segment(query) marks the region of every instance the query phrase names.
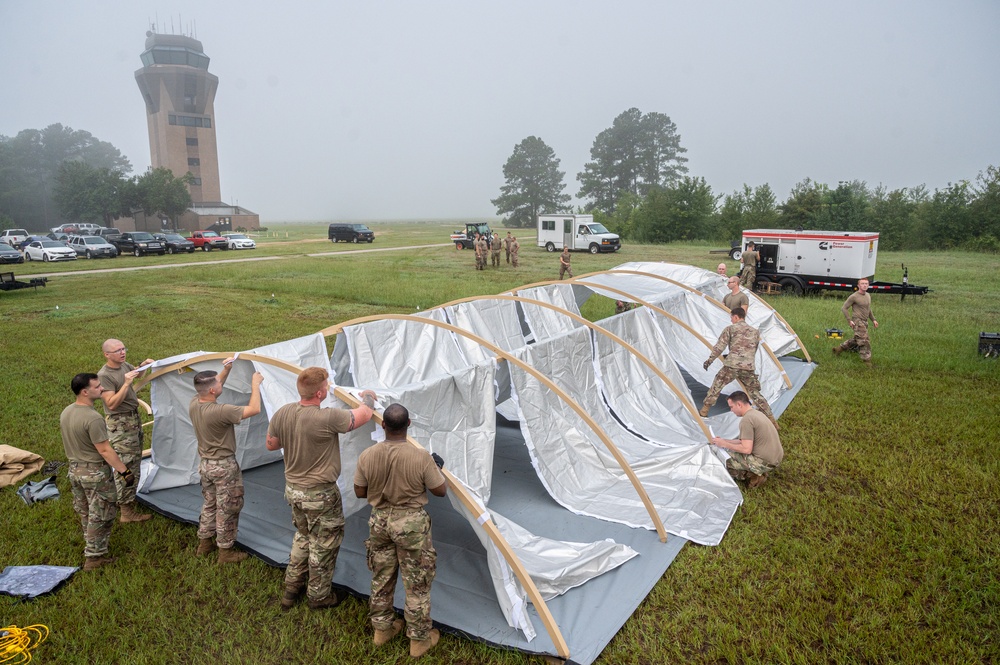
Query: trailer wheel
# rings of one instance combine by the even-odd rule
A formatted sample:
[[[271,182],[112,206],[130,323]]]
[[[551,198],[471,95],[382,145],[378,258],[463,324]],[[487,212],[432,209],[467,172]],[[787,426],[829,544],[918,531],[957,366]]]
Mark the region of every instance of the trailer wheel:
[[[548,242],[545,246],[546,251],[552,253],[556,251],[556,247],[555,246],[552,242]]]
[[[589,251],[590,253],[595,255],[599,253],[600,249],[600,248],[596,243],[592,243],[589,247]]]
[[[742,256],[742,250],[737,247],[731,249],[729,253],[730,258],[735,261],[739,261]]]
[[[787,276],[779,281],[782,287],[783,294],[801,296],[804,292],[803,284],[798,280]]]

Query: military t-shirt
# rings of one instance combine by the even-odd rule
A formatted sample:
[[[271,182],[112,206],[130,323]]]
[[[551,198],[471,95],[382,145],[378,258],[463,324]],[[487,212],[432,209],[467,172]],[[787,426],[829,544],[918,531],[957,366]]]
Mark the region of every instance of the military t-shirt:
[[[842,310],[848,321],[852,320],[856,322],[865,323],[870,319],[874,320],[871,310],[871,297],[869,293],[862,294],[858,291],[851,294],[845,302]]]
[[[445,483],[445,479],[428,452],[407,441],[383,441],[362,452],[359,458],[353,484],[368,488],[367,499],[372,508],[398,507],[419,508],[427,503],[426,489],[438,487]]]
[[[746,294],[740,290],[734,294],[731,292],[725,295],[723,299],[723,303],[729,311],[738,307],[742,307],[746,311],[749,305],[749,300]]]
[[[190,402],[189,413],[197,439],[199,456],[208,459],[221,459],[234,455],[236,451],[236,442],[234,426],[241,421],[244,407],[235,405],[212,402],[200,402],[197,394]]]
[[[136,368],[130,364],[124,361],[119,368],[114,369],[105,364],[97,373],[101,383],[102,391],[110,391],[116,394],[126,382],[125,374]],[[137,395],[130,384],[123,399],[115,409],[109,409],[106,403],[104,407],[107,414],[127,414],[137,412],[139,407]]]
[[[758,457],[771,466],[777,466],[783,460],[784,452],[776,429],[769,419],[762,413],[751,408],[741,419],[738,437],[742,440],[753,440],[752,454]]]
[[[268,434],[279,439],[284,451],[285,473],[286,482],[304,488],[336,482],[341,470],[341,461],[338,434],[349,432],[353,421],[351,411],[338,408],[321,408],[317,406],[292,403],[281,407],[270,420]]]
[[[757,251],[753,250],[749,250],[742,253],[741,261],[745,268],[755,271],[759,256]]]
[[[94,444],[108,441],[109,437],[104,419],[93,407],[74,403],[66,407],[60,415],[60,425],[65,454],[70,461],[101,463],[105,461],[96,448]]]

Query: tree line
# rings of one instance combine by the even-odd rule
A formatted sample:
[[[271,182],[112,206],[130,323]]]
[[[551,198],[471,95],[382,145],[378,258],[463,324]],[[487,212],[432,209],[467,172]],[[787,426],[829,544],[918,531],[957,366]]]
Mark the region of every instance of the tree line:
[[[774,228],[879,232],[881,248],[893,250],[962,248],[993,253],[1000,252],[1000,168],[990,165],[973,180],[963,180],[932,192],[923,186],[891,190],[856,180],[839,182],[835,187],[806,178],[795,185],[787,199],[781,203],[769,185],[747,186],[726,195],[715,194],[704,178],[689,175],[676,125],[664,113],[643,113],[634,107],[617,116],[610,127],[597,135],[590,150],[591,159],[576,177],[580,185],[578,196],[586,202],[577,212],[587,212],[624,239],[652,243],[702,239],[727,243],[740,238],[743,229]],[[534,227],[538,215],[572,211],[558,157],[542,139],[531,135],[518,143],[503,168],[504,184],[494,204],[506,227]]]
[[[140,209],[147,215],[161,215],[172,218],[183,213],[192,203],[188,187],[188,175],[177,179],[168,168],[150,169],[140,175],[130,175],[132,166],[116,147],[84,131],[53,124],[41,130],[25,129],[13,137],[0,136],[0,228],[22,227],[38,232],[65,222],[92,222],[112,227],[116,219],[131,216]]]

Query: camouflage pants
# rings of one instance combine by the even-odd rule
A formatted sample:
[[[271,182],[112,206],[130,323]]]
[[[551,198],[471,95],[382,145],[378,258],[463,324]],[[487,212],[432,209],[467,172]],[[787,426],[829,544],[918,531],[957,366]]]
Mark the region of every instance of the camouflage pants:
[[[73,507],[80,520],[85,542],[84,554],[88,557],[102,556],[108,553],[110,536],[117,510],[115,486],[111,467],[106,462],[94,463],[70,461],[68,473],[73,497]]]
[[[753,291],[756,279],[756,267],[746,266],[743,269],[740,279],[740,285],[748,290]]]
[[[486,258],[484,254],[477,252],[476,257],[476,270],[484,270],[486,263]]]
[[[284,580],[285,588],[300,590],[308,582],[308,599],[319,602],[329,596],[337,558],[343,540],[345,523],[340,492],[335,483],[311,488],[298,488],[290,483],[285,486],[285,499],[291,505],[293,523],[296,529]]]
[[[506,261],[509,265],[511,262],[511,253],[509,248],[505,250],[506,257]]]
[[[517,253],[511,253],[511,260],[512,266],[516,268],[519,267],[519,254]]]
[[[215,537],[218,547],[223,549],[230,548],[235,544],[238,528],[239,514],[244,504],[244,490],[241,471],[235,457],[231,456],[221,459],[210,459],[202,458],[199,464],[199,471],[204,502],[199,521],[198,536],[200,540]]]
[[[777,468],[775,465],[768,464],[758,457],[752,454],[745,454],[729,450],[730,457],[726,462],[726,466],[731,476],[737,479],[745,479],[748,472],[758,475],[765,475]]]
[[[871,360],[871,347],[868,332],[868,326],[867,321],[859,322],[855,320],[853,328],[853,336],[840,345],[841,350],[856,350],[863,361]]]
[[[436,554],[431,541],[431,519],[423,509],[386,508],[373,510],[369,520],[370,536],[365,542],[368,566],[372,573],[372,589],[369,616],[376,631],[389,629],[394,619],[393,600],[398,573],[401,568],[405,595],[404,614],[407,636],[414,641],[428,639],[432,624],[430,613],[430,592],[436,569]]]
[[[767,401],[760,392],[761,388],[759,380],[754,371],[737,369],[724,366],[716,376],[705,398],[703,405],[710,407],[715,404],[723,388],[735,379],[742,385],[751,401],[760,411],[773,421],[774,417]]]
[[[491,264],[495,267],[500,267],[500,250],[492,250],[491,255]]]
[[[136,498],[136,491],[140,477],[143,436],[141,420],[138,412],[124,414],[109,414],[106,418],[110,444],[126,466],[135,475],[136,483],[128,487],[119,474],[114,479],[117,495],[117,503],[122,504],[134,502]]]
[[[564,277],[564,274],[568,273],[571,280],[574,276],[570,265],[564,265],[560,262],[559,278],[561,281]]]

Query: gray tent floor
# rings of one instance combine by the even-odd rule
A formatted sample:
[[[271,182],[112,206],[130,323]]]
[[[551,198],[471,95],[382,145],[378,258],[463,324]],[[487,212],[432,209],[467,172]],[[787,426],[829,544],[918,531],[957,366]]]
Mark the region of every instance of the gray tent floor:
[[[659,580],[687,541],[672,534],[663,544],[654,532],[577,515],[553,501],[537,478],[518,426],[498,416],[492,496],[489,507],[538,535],[565,541],[590,542],[609,538],[632,548],[641,554],[620,567],[546,602],[570,648],[571,662],[587,665],[595,660]],[[486,553],[471,526],[451,506],[447,499],[431,497],[428,509],[433,521],[432,533],[438,556],[438,568],[432,591],[432,618],[440,628],[491,644],[532,653],[556,655],[555,647],[532,605],[528,610],[538,636],[530,642],[506,623],[496,599],[487,564]],[[282,568],[287,562],[293,534],[290,509],[284,499],[283,463],[278,462],[244,472],[245,502],[240,521],[238,544],[268,563]],[[333,582],[365,597],[370,593],[370,574],[366,566],[364,543],[367,533],[368,508],[347,518],[344,538]],[[196,525],[202,504],[199,484],[140,494],[140,501],[168,517]],[[806,362],[782,359],[794,385],[771,408],[780,415],[816,366]],[[403,592],[399,582],[394,605],[402,614]],[[725,411],[717,404],[711,415]],[[700,386],[699,401],[706,389]]]

